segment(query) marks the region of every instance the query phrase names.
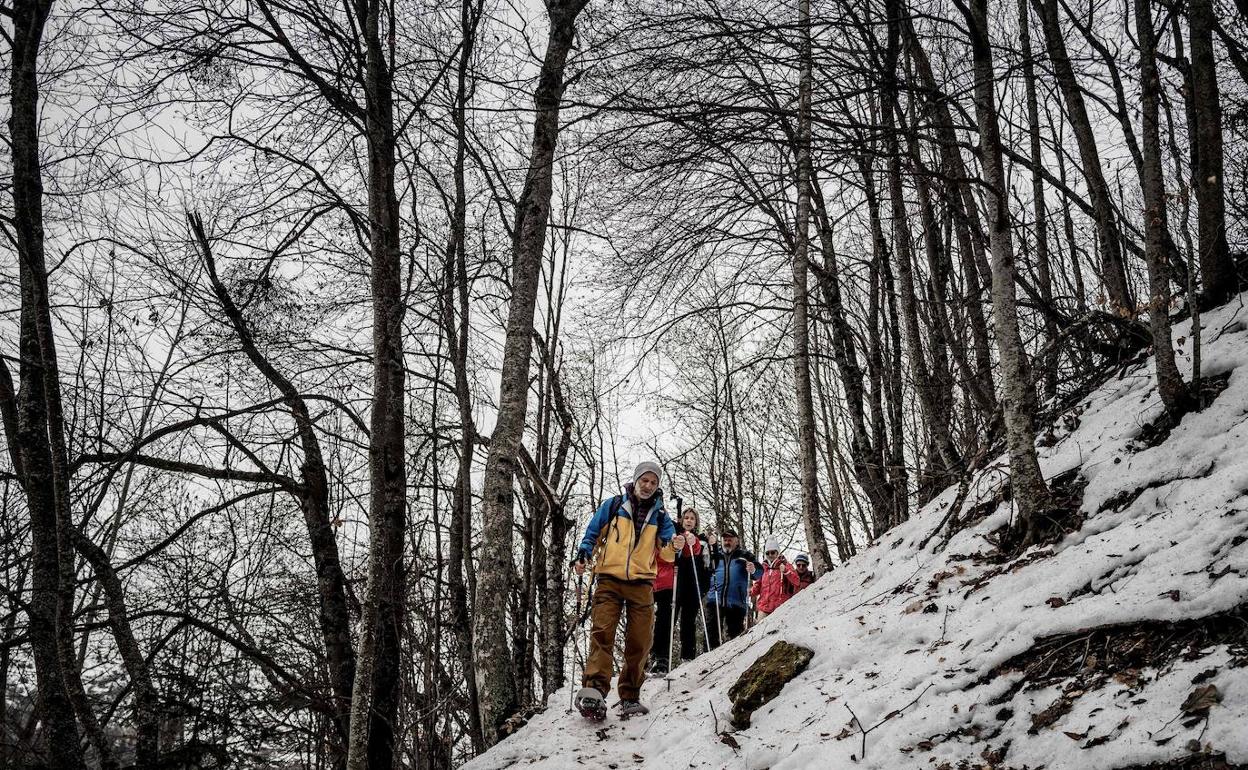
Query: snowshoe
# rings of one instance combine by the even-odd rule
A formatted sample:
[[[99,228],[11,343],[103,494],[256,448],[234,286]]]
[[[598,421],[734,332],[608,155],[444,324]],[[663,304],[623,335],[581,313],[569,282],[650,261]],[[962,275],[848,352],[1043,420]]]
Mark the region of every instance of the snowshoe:
[[[634,716],[649,714],[649,709],[637,700],[622,700],[616,705],[620,712],[620,718],[625,719]]]
[[[575,704],[577,709],[583,717],[591,721],[598,722],[605,720],[607,713],[607,706],[604,695],[593,688],[586,687],[581,689],[575,697]]]

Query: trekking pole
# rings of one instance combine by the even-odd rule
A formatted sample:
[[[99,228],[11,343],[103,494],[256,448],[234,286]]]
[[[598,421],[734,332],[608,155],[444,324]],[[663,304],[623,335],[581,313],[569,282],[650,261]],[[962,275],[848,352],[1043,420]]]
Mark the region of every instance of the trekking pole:
[[[666,677],[670,685],[670,679],[672,668],[673,646],[675,623],[675,606],[677,595],[679,572],[678,563],[673,570],[673,578],[672,597],[668,607],[669,621],[669,648],[667,674]]]
[[[704,603],[702,600],[702,594],[700,588],[700,581],[698,577],[698,567],[695,562],[692,567],[695,585],[696,597],[698,601],[699,611],[702,623],[704,639],[709,639],[709,634],[706,620]],[[691,559],[695,558],[690,547],[690,555]]]
[[[728,572],[728,565],[726,557],[720,560],[724,567],[724,577],[718,590],[715,602],[715,609],[717,630],[716,647],[722,644],[723,636],[723,626],[721,612],[721,608],[725,591],[725,585]],[[718,570],[714,568],[712,570],[712,585],[714,577]],[[712,567],[715,562],[712,557],[711,561]]]
[[[678,551],[676,560],[673,564],[673,577],[672,596],[668,611],[669,617],[669,649],[666,679],[670,689],[670,678],[673,665],[673,647],[676,616],[676,603],[678,595],[679,561],[678,562],[680,551]],[[677,522],[681,521],[683,517],[683,499],[679,496],[675,496],[677,511]],[[682,539],[684,533],[681,531]]]
[[[574,659],[573,664],[573,675],[569,684],[569,705],[568,714],[575,709],[576,679],[576,666],[580,664],[583,675],[584,665],[581,658],[578,634],[573,632]],[[581,617],[584,585],[584,578],[583,573],[578,576],[577,585],[576,620],[578,627],[583,621]]]
[[[752,569],[754,565],[751,563],[747,563],[747,589],[745,621],[745,631],[749,631],[752,626],[752,616],[754,608],[752,602],[752,588],[755,581],[752,576]]]

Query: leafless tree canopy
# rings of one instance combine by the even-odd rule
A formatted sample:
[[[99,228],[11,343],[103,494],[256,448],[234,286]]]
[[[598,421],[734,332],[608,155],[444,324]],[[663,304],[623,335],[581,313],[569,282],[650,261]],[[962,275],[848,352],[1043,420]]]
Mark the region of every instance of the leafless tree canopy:
[[[705,525],[736,528],[752,548],[769,535],[810,552],[817,570],[832,569],[969,473],[999,462],[1019,512],[1002,547],[1024,547],[1040,537],[1055,497],[1035,458],[1051,418],[1149,348],[1169,421],[1203,407],[1199,333],[1176,339],[1171,322],[1238,299],[1248,257],[1248,5],[1242,0],[1016,0],[547,0],[543,4],[284,0],[10,0],[0,5],[7,80],[0,221],[0,675],[0,767],[450,768],[507,735],[568,682],[581,597],[567,564],[592,506],[615,493],[636,460],[658,458],[665,491],[699,507]]]

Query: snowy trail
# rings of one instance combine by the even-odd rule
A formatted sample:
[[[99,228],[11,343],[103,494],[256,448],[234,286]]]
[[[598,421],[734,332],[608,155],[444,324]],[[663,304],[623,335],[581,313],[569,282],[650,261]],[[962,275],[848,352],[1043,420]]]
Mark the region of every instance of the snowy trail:
[[[1084,692],[1068,680],[1016,691],[1022,673],[993,671],[1047,637],[1151,619],[1169,621],[1205,618],[1248,603],[1248,315],[1236,301],[1205,316],[1204,375],[1230,374],[1227,388],[1208,410],[1186,417],[1162,445],[1139,450],[1132,442],[1161,409],[1149,361],[1112,380],[1059,421],[1055,443],[1041,451],[1046,479],[1075,469],[1085,480],[1082,528],[1054,544],[1001,565],[971,557],[992,549],[985,537],[1010,519],[1008,501],[942,546],[937,537],[922,551],[918,545],[939,524],[958,493],[952,487],[877,544],[801,593],[743,637],[678,669],[670,681],[647,681],[642,698],[653,709],[649,717],[594,726],[567,712],[568,691],[553,695],[548,708],[520,731],[465,767],[477,770],[509,768],[911,768],[1008,768],[1123,768],[1186,757],[1195,749],[1223,754],[1230,764],[1248,764],[1248,649],[1216,643],[1162,664],[1133,667]],[[809,668],[755,715],[751,728],[732,734],[735,748],[715,734],[729,729],[727,690],[753,661],[780,638],[816,651]],[[962,512],[994,499],[1005,476],[1003,460],[973,478]],[[1093,648],[1091,636],[1072,641],[1089,671],[1110,652]],[[1195,689],[1215,685],[1221,702],[1208,702],[1207,717],[1188,700]],[[1187,323],[1174,331],[1189,346]]]

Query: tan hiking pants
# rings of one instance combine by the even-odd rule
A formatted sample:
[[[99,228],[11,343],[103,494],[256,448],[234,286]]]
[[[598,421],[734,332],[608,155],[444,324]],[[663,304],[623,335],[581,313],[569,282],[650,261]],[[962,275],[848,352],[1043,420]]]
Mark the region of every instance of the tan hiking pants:
[[[622,614],[626,616],[624,660],[618,684],[618,693],[621,700],[637,700],[645,675],[645,663],[651,647],[653,635],[654,601],[652,583],[643,581],[622,581],[606,576],[600,576],[593,596],[591,642],[583,678],[583,686],[595,688],[605,696],[609,691],[614,669],[613,654],[617,628]]]

